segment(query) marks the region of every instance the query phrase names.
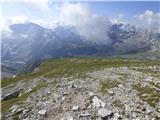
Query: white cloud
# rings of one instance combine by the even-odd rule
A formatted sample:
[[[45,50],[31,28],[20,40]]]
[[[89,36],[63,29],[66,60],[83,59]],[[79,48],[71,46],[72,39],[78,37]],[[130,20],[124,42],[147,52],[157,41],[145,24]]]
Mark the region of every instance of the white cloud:
[[[146,10],[145,12],[139,15],[136,15],[135,18],[139,21],[136,23],[142,26],[151,28],[153,30],[158,30],[159,32],[160,26],[160,13],[156,13],[150,10]]]
[[[108,26],[111,24],[108,18],[105,16],[94,15],[90,10],[89,5],[85,3],[70,3],[54,4],[53,3],[51,7],[47,0],[44,1],[46,2],[40,3],[33,2],[27,1],[29,2],[26,1],[27,4],[30,4],[34,6],[34,10],[35,9],[39,10],[41,14],[47,16],[45,17],[39,17],[42,19],[32,19],[27,16],[13,16],[9,18],[5,18],[5,21],[9,22],[7,24],[7,25],[15,23],[22,23],[31,22],[36,23],[44,27],[53,28],[54,28],[59,25],[64,26],[75,26],[75,27],[80,34],[82,36],[86,39],[84,40],[89,40],[94,42],[107,44],[111,41],[110,40],[107,35],[106,31]]]
[[[158,21],[160,17],[160,13],[154,13],[154,12],[150,10],[146,10],[145,13],[138,15],[137,18],[141,21],[145,21],[149,23],[150,24],[152,24],[154,22],[158,22]]]
[[[12,23],[16,24],[17,23],[24,23],[29,22],[29,21],[28,17],[24,16],[20,16],[22,15],[18,16],[15,16],[10,19]]]
[[[59,13],[60,22],[61,24],[72,25],[76,25],[80,23],[81,22],[86,22],[88,19],[90,15],[89,7],[88,6],[83,4],[83,5],[79,3],[75,4],[68,3],[64,3],[64,4],[59,6],[59,8],[57,8]]]
[[[11,25],[11,20],[7,19],[3,17],[1,17],[0,20],[1,21],[0,24],[0,31],[7,31],[11,32],[10,28],[9,30],[9,25]]]
[[[110,40],[107,36],[106,29],[107,31],[107,28],[110,24],[110,22],[107,17],[103,16],[96,15],[92,14],[88,5],[86,4],[82,4],[78,3],[76,4],[66,3],[58,7],[59,17],[59,24],[62,25],[68,25],[75,26],[79,32],[86,40],[90,40],[94,42],[101,43],[103,43],[102,42],[107,44],[111,41]]]
[[[32,6],[33,10],[39,11],[40,15],[41,15],[47,18],[48,19],[52,19],[53,17],[54,10],[53,12],[49,6],[51,4],[47,1],[49,0],[40,0],[37,2],[33,2],[30,0],[26,0],[26,3],[24,4],[30,4],[28,5],[33,6],[33,8]]]
[[[14,14],[10,15],[4,14],[3,15],[1,18],[0,29],[3,30],[9,30],[9,25],[19,23],[23,23],[32,22],[40,25],[47,28],[53,28],[55,25],[54,19],[55,17],[54,12],[50,7],[49,8],[50,4],[49,0],[26,0],[22,1],[24,5],[24,9],[23,9],[20,7],[19,7],[19,3],[17,0],[17,5],[16,2],[15,0],[14,6],[15,5],[20,9],[16,9],[21,11],[21,13],[20,15]],[[12,10],[15,12],[18,12],[16,11]],[[7,2],[6,0],[5,2]],[[27,8],[27,12],[26,10]]]
[[[36,2],[34,3],[38,2],[36,3],[41,2],[48,2],[50,0],[1,0],[2,3],[6,3],[4,2],[8,3],[11,2],[9,3],[16,2],[22,2],[24,3],[33,2],[31,3]]]
[[[12,32],[11,31],[9,27],[9,25],[14,24],[21,23],[25,23],[30,22],[28,17],[24,16],[20,16],[22,15],[18,16],[13,16],[12,18],[10,17],[6,17],[2,16],[0,19],[1,23],[0,21],[0,31],[3,31],[1,30],[6,31]]]
[[[24,0],[24,2],[39,2],[48,3],[48,0]]]
[[[114,18],[110,18],[110,20],[113,24],[117,24],[121,23],[125,24],[129,22],[124,18],[125,15],[121,13],[119,14],[115,17]]]

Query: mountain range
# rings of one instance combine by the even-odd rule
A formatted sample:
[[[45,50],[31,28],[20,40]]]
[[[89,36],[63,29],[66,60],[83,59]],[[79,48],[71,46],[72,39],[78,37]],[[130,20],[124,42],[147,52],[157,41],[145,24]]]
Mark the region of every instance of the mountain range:
[[[150,30],[146,29],[139,28],[133,25],[127,24],[113,24],[106,28],[106,35],[111,42],[106,43],[96,41],[88,40],[83,36],[80,35],[76,27],[72,26],[59,26],[54,29],[45,28],[37,24],[33,23],[25,23],[23,24],[13,24],[9,26],[10,32],[6,31],[2,31],[2,65],[8,65],[17,68],[31,62],[31,61],[48,59],[49,58],[55,58],[71,56],[122,56],[124,57],[129,55],[132,56],[137,57],[137,54],[142,53],[144,56],[139,55],[138,57],[142,58],[153,59],[160,59],[160,33],[154,32]]]

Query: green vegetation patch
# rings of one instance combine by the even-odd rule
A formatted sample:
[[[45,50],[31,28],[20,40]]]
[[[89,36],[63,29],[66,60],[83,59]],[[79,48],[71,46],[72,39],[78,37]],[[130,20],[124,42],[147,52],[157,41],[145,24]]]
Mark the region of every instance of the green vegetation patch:
[[[151,76],[160,78],[160,74],[159,71],[157,71],[150,69],[135,69],[137,70],[144,73],[151,75]]]
[[[116,80],[104,80],[106,81],[102,81],[101,84],[101,92],[104,93],[108,93],[108,89],[114,88],[115,87],[119,87],[117,86],[121,83]]]
[[[157,61],[146,61],[136,60],[120,59],[116,59],[98,58],[91,57],[89,58],[70,58],[54,59],[50,59],[45,61],[39,66],[39,70],[36,72],[20,75],[14,78],[7,78],[2,80],[1,83],[2,88],[11,84],[15,84],[19,81],[24,80],[30,80],[34,78],[43,76],[46,77],[50,78],[55,77],[61,77],[61,76],[65,77],[75,76],[78,72],[82,77],[87,71],[91,71],[103,68],[112,67],[117,67],[128,66],[126,67],[133,66],[141,66],[146,65],[144,66],[151,65],[160,65],[160,63]]]
[[[159,102],[160,98],[160,92],[155,89],[156,88],[151,88],[148,86],[142,87],[140,83],[138,84],[133,85],[133,88],[139,92],[138,95],[142,101],[147,102],[150,106],[155,107],[158,102]]]
[[[32,79],[40,76],[44,74],[46,72],[44,71],[40,71],[42,72],[33,73],[29,73],[15,77],[16,78],[6,78],[1,80],[1,87],[3,87],[13,84],[15,85],[16,83],[22,80],[32,80]]]

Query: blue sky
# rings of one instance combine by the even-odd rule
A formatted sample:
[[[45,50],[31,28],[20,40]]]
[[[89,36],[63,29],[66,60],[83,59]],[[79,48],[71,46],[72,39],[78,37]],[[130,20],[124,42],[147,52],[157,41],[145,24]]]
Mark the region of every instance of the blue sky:
[[[96,14],[101,14],[109,16],[115,16],[118,14],[123,14],[127,17],[131,17],[137,14],[143,13],[143,12],[147,10],[151,10],[154,12],[159,12],[160,10],[160,2],[152,1],[136,1],[128,2],[130,1],[117,2],[113,1],[113,2],[100,1],[95,1],[91,2],[91,1],[89,2],[80,2],[83,4],[89,4],[90,7],[92,12]],[[31,16],[39,15],[41,11],[35,10],[35,4],[33,4],[22,2],[6,2],[8,3],[3,3],[2,10],[3,15],[6,16],[23,15],[25,14]],[[50,3],[55,4],[59,3],[57,2],[51,2],[50,0]],[[43,2],[40,2],[36,4],[43,4]],[[53,12],[54,14],[54,7],[52,7]],[[78,3],[76,2],[71,2],[74,3]]]
[[[96,1],[98,2],[93,2],[89,3],[91,4],[92,11],[94,11],[96,13],[101,14],[105,14],[109,16],[117,15],[117,14],[121,13],[126,15],[127,16],[132,16],[136,14],[142,13],[147,10],[152,10],[154,12],[158,12],[160,8],[159,9],[160,5],[160,2],[156,1],[158,2],[153,1],[155,2],[147,1],[148,2],[140,1],[136,1],[128,2],[130,1],[117,2],[113,1],[115,2],[108,2],[102,1],[104,2],[100,2]]]
[[[41,2],[34,2],[30,0],[26,0],[26,2],[4,2],[0,3],[2,6],[2,14],[3,19],[10,21],[16,22],[27,21],[25,20],[30,21],[38,23],[42,25],[55,26],[51,23],[63,22],[61,23],[68,22],[67,24],[71,24],[71,20],[74,24],[78,24],[73,22],[82,20],[81,22],[85,19],[86,21],[90,18],[86,19],[85,17],[89,15],[94,18],[94,15],[108,17],[113,22],[130,22],[134,24],[137,24],[145,26],[148,25],[153,25],[158,26],[155,24],[159,23],[160,13],[160,2],[150,1],[136,1],[128,2],[130,1],[120,2],[111,1],[107,2],[106,1],[102,1],[74,2],[66,3],[60,2],[51,2],[54,0],[38,0]],[[77,18],[73,17],[76,16]],[[98,19],[97,17],[96,20]]]

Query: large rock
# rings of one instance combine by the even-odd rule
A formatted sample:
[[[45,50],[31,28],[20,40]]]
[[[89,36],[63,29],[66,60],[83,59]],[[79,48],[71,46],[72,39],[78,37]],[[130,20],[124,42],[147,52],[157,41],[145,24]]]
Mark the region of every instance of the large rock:
[[[15,90],[17,91],[13,91],[7,94],[0,99],[2,100],[7,100],[18,97],[20,93],[21,90]]]
[[[113,112],[104,108],[100,108],[102,109],[99,109],[98,114],[98,116],[102,118],[103,119],[107,119],[114,114],[113,113]]]
[[[106,104],[100,100],[97,96],[94,96],[92,100],[92,104],[93,106],[98,108],[101,107],[105,107]]]

